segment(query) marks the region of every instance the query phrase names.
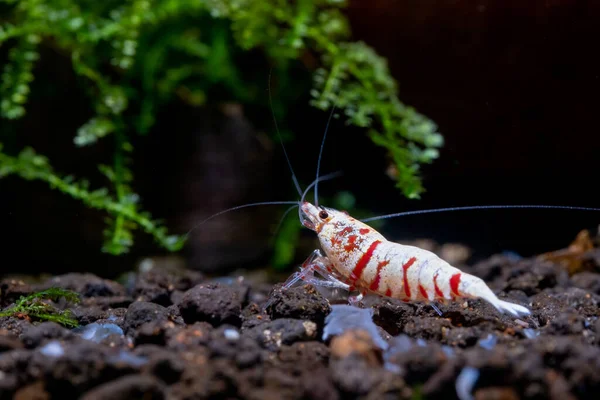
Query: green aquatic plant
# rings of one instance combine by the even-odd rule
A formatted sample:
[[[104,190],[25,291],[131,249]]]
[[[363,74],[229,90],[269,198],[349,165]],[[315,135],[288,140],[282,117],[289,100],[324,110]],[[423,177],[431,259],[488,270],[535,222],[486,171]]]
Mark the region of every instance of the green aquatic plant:
[[[78,322],[70,309],[60,310],[50,302],[56,302],[63,298],[70,303],[79,303],[79,297],[77,293],[67,290],[59,288],[50,288],[27,296],[21,296],[14,305],[0,312],[0,317],[9,317],[26,316],[33,319],[55,322],[67,327],[71,328],[78,327]]]
[[[221,101],[234,101],[266,110],[265,78],[271,68],[279,91],[274,111],[279,119],[285,119],[286,107],[303,92],[310,90],[312,106],[326,111],[335,105],[346,123],[365,129],[374,143],[387,149],[394,168],[397,185],[408,198],[418,198],[423,189],[419,175],[420,165],[434,160],[443,141],[433,122],[399,100],[397,84],[390,74],[386,61],[365,43],[352,41],[348,22],[342,11],[346,4],[343,0],[273,0],[154,0],[106,1],[46,0],[0,0],[4,17],[0,23],[0,44],[6,52],[0,87],[0,117],[10,121],[26,118],[28,100],[35,95],[32,84],[36,79],[36,67],[43,64],[44,48],[68,58],[79,85],[87,97],[91,117],[75,132],[69,132],[76,147],[91,146],[100,141],[113,141],[114,149],[110,162],[98,167],[108,182],[105,187],[91,188],[87,180],[54,171],[48,159],[31,148],[15,148],[13,137],[19,129],[4,124],[1,141],[5,145],[0,151],[0,177],[15,175],[25,179],[44,181],[54,188],[108,214],[103,251],[116,255],[128,252],[134,241],[134,232],[140,229],[153,236],[159,245],[171,251],[181,249],[186,237],[168,234],[166,227],[142,208],[139,197],[132,188],[131,158],[133,153],[132,136],[151,133],[160,108],[172,102],[201,106]],[[53,82],[36,82],[36,87],[57,85]],[[290,132],[284,131],[282,136],[291,137]]]

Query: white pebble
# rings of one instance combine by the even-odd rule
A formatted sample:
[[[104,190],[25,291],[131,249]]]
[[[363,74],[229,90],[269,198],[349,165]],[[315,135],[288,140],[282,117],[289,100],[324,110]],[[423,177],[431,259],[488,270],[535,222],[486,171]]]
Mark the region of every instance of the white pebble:
[[[540,332],[530,328],[526,328],[528,329],[523,329],[523,333],[527,339],[533,339],[539,336]]]
[[[316,336],[317,326],[314,322],[310,321],[305,321],[302,323],[305,330],[307,336],[311,338],[315,337]]]
[[[479,340],[478,345],[488,350],[490,350],[494,348],[497,343],[498,340],[496,336],[492,334],[488,334],[487,338],[481,339]]]
[[[456,388],[456,392],[460,400],[473,400],[472,392],[473,388],[479,377],[480,373],[478,369],[471,367],[464,367],[458,377],[455,384]]]
[[[120,363],[128,364],[133,367],[140,367],[148,362],[146,357],[138,356],[129,352],[124,350],[120,350],[117,354],[109,357],[109,362]]]
[[[224,335],[227,340],[233,341],[237,341],[240,337],[240,335],[238,331],[234,329],[225,329],[224,331]]]
[[[442,348],[442,350],[447,357],[450,358],[454,356],[455,352],[455,351],[452,347],[445,345],[443,345]]]
[[[325,320],[325,325],[322,338],[325,342],[330,336],[340,335],[349,330],[360,329],[367,331],[371,337],[375,345],[385,350],[388,346],[387,342],[380,335],[377,327],[372,319],[373,313],[373,309],[364,309],[347,305],[331,305],[332,310]]]
[[[40,349],[40,353],[41,353],[46,356],[51,357],[60,357],[64,355],[64,349],[62,345],[59,341],[54,340],[49,342],[42,347]]]
[[[102,324],[96,323],[92,323],[87,325],[80,328],[75,329],[74,332],[80,334],[83,339],[89,340],[98,343],[113,334],[116,334],[121,336],[125,335],[123,331],[118,325],[110,323]]]

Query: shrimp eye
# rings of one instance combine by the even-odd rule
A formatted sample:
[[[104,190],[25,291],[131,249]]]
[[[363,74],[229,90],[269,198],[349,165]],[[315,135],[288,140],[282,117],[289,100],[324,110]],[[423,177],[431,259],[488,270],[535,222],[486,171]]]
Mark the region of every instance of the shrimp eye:
[[[319,217],[322,219],[327,219],[328,217],[328,213],[325,211],[323,210],[319,212]]]

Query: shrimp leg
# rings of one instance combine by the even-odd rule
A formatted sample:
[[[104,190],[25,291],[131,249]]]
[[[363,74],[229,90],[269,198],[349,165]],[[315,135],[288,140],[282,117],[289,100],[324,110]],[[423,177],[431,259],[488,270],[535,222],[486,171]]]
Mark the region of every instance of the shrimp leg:
[[[316,286],[349,290],[349,285],[345,284],[335,277],[331,263],[319,250],[315,250],[302,265],[301,270],[293,274],[288,279],[284,284],[282,289],[286,289],[292,286],[300,280]],[[318,272],[324,279],[317,278],[313,273]]]

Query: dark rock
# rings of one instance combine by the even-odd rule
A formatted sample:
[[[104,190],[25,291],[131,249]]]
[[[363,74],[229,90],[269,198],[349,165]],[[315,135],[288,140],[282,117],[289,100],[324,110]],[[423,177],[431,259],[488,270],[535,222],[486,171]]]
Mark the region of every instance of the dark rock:
[[[45,390],[45,386],[43,381],[38,381],[24,386],[17,390],[14,395],[13,400],[49,400],[51,397],[49,393]]]
[[[579,288],[584,289],[590,292],[595,294],[600,295],[600,274],[591,272],[582,272],[572,276],[571,279],[573,285]]]
[[[183,292],[188,290],[199,283],[203,280],[203,276],[200,272],[172,266],[168,268],[153,267],[147,271],[140,272],[136,277],[132,292],[133,297],[138,301],[144,301],[153,302],[167,307],[172,305],[172,295],[176,292]]]
[[[19,380],[17,376],[13,374],[7,374],[5,373],[0,381],[0,398],[5,399],[14,399],[15,393],[19,387]]]
[[[3,279],[0,283],[0,308],[4,308],[16,302],[20,297],[29,295],[33,292],[31,286],[20,280],[12,279]]]
[[[573,287],[569,287],[556,293],[555,297],[560,301],[566,305],[566,306],[578,311],[581,315],[585,316],[594,317],[598,316],[598,306],[600,303],[600,296],[582,289]]]
[[[311,321],[285,318],[281,318],[273,321],[266,322],[245,331],[243,335],[251,338],[266,348],[274,351],[283,345],[290,345],[296,342],[301,341],[315,340],[317,336],[317,327],[315,323]]]
[[[86,340],[77,340],[61,346],[64,350],[63,355],[47,355],[38,350],[33,351],[30,355],[26,364],[20,363],[14,365],[17,374],[31,380],[44,380],[46,384],[45,388],[53,397],[68,398],[76,398],[93,387],[139,371],[141,364],[133,362],[131,357],[120,355],[127,350],[109,347]]]
[[[0,353],[7,351],[23,348],[23,345],[21,341],[16,336],[9,334],[2,334],[2,332],[0,332]]]
[[[171,330],[167,332],[167,347],[175,351],[186,351],[196,349],[199,347],[204,347],[211,339],[214,328],[209,324],[205,322],[199,322],[192,325],[188,325],[183,328]]]
[[[135,345],[146,344],[165,345],[167,338],[167,332],[172,329],[174,329],[176,325],[172,321],[160,320],[156,320],[147,322],[138,327],[134,335]]]
[[[185,362],[179,355],[160,346],[152,345],[143,345],[136,347],[135,354],[148,358],[148,362],[144,369],[145,371],[149,372],[167,384],[173,384],[179,380],[186,366]]]
[[[39,346],[40,344],[49,339],[68,339],[74,337],[74,334],[69,330],[54,322],[44,322],[26,330],[21,336],[21,340],[26,348],[34,348]]]
[[[340,389],[342,393],[342,397],[346,398],[364,395],[374,391],[375,387],[381,382],[383,376],[381,368],[374,368],[368,361],[355,354],[354,355],[338,359],[333,359],[330,363],[330,369],[333,380]]]
[[[517,264],[513,270],[511,275],[507,280],[504,290],[521,290],[530,296],[538,293],[547,288],[564,287],[568,285],[569,279],[567,270],[559,264],[543,261],[537,261],[523,260]]]
[[[15,336],[20,336],[21,334],[32,326],[31,322],[27,319],[23,319],[10,316],[12,317],[0,317],[0,330],[5,331]]]
[[[137,399],[142,400],[161,400],[165,398],[164,389],[164,385],[157,379],[151,376],[145,375],[129,375],[101,385],[86,393],[80,398],[83,400],[133,400]]]
[[[270,321],[270,317],[266,314],[264,314],[258,305],[254,303],[250,303],[243,309],[241,314],[242,320],[242,330],[249,329],[262,324],[268,321]]]
[[[40,291],[46,289],[53,287],[58,287],[76,292],[83,297],[101,297],[124,296],[126,295],[124,287],[118,283],[110,280],[103,279],[93,274],[87,273],[70,273],[63,275],[57,276],[50,279],[39,287]]]
[[[134,334],[135,330],[142,325],[149,322],[169,322],[168,310],[164,307],[154,303],[146,302],[134,302],[129,307],[125,316],[123,324],[123,328],[126,334]]]
[[[259,344],[254,340],[244,337],[242,337],[237,344],[238,351],[236,352],[235,357],[236,366],[241,369],[245,369],[259,365],[259,363],[265,359],[266,357]]]
[[[425,382],[449,361],[450,357],[447,353],[442,350],[442,346],[436,343],[428,343],[424,346],[418,345],[413,341],[408,348],[392,349],[385,355],[386,361],[400,368],[401,374],[407,384],[414,385],[420,382]]]
[[[327,300],[311,286],[305,286],[295,287],[282,291],[278,288],[275,288],[271,298],[271,303],[266,310],[272,320],[280,318],[287,318],[309,320],[316,323],[320,331],[323,329],[325,317],[330,313],[331,308]]]
[[[196,286],[185,293],[178,305],[181,315],[186,323],[190,324],[196,322],[200,322],[205,321],[210,323],[214,326],[218,326],[222,324],[230,324],[236,326],[241,326],[241,319],[242,301],[239,297],[238,291],[230,287],[218,285],[206,285],[202,284]]]
[[[73,314],[80,324],[85,325],[98,321],[107,317],[107,312],[100,307],[96,307],[84,306],[78,304],[70,308]]]
[[[244,278],[241,276],[236,277],[232,276],[224,276],[211,279],[204,282],[207,285],[217,285],[225,287],[230,287],[238,292],[238,296],[241,301],[243,305],[247,304],[249,298],[250,290],[251,289],[249,284],[245,282]]]
[[[566,312],[560,314],[556,317],[549,321],[548,327],[543,331],[544,335],[569,335],[573,334],[580,335],[584,330],[585,321],[584,317],[578,314],[570,312]]]
[[[508,273],[516,262],[514,258],[501,254],[495,254],[485,260],[479,262],[472,266],[469,272],[481,278],[486,282],[492,282],[496,280],[505,281],[508,277]]]

